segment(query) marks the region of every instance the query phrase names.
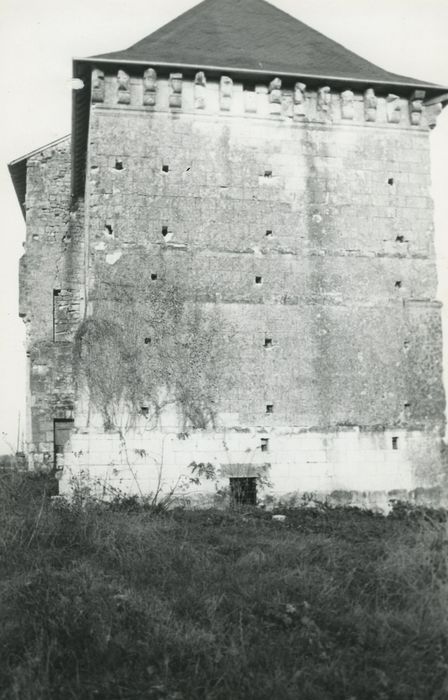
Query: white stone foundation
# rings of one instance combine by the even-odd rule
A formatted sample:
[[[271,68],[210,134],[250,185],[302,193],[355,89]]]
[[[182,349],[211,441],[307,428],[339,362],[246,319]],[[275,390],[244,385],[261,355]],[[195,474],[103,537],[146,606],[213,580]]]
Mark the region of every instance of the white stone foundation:
[[[428,502],[439,506],[444,500],[445,486],[441,455],[441,439],[418,431],[389,430],[369,432],[355,428],[342,428],[331,433],[279,428],[268,431],[252,429],[221,432],[194,431],[187,436],[173,432],[151,431],[129,432],[123,440],[118,433],[76,432],[67,448],[60,483],[60,494],[69,496],[76,485],[88,485],[99,497],[110,498],[116,493],[148,495],[158,491],[160,497],[171,492],[186,503],[208,505],[223,501],[215,494],[229,486],[229,477],[261,476],[270,485],[258,487],[258,501],[272,502],[272,498],[293,502],[306,492],[321,500],[331,495],[331,500],[387,510],[390,498],[414,500],[428,491]],[[194,475],[190,466],[193,462],[213,465],[217,479],[200,478],[200,484],[189,481]],[[261,448],[262,440],[268,439],[267,452]]]

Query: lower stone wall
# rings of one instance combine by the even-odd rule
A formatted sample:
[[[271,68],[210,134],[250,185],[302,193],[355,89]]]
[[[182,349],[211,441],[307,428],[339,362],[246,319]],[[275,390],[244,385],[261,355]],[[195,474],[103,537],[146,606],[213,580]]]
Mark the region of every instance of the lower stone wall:
[[[448,504],[448,481],[443,462],[443,443],[439,437],[420,431],[387,430],[367,431],[356,428],[343,428],[333,431],[321,432],[287,428],[268,431],[253,428],[220,432],[196,431],[188,435],[159,431],[130,431],[124,439],[117,433],[102,433],[92,430],[75,432],[66,448],[63,468],[60,473],[60,494],[70,495],[75,487],[88,485],[99,497],[110,498],[116,493],[146,495],[158,492],[160,497],[169,493],[192,505],[215,505],[228,501],[229,477],[260,477],[257,492],[258,502],[268,505],[278,500],[294,505],[303,497],[321,500],[328,497],[331,502],[387,510],[389,499],[424,501],[436,506]],[[203,465],[202,472],[192,469],[196,465]],[[206,479],[205,470],[214,476]]]

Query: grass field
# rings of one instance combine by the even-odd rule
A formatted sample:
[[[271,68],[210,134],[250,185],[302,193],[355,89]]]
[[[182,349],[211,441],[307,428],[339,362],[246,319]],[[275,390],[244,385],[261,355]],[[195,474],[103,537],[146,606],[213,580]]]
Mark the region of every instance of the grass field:
[[[140,698],[160,700],[243,699],[445,700],[448,696],[448,529],[442,513],[396,512],[386,518],[352,509],[299,509],[287,511],[285,523],[272,521],[272,515],[259,510],[155,512],[121,506],[68,505],[46,497],[47,480],[11,474],[0,477],[1,622],[0,627],[0,698],[23,700]]]

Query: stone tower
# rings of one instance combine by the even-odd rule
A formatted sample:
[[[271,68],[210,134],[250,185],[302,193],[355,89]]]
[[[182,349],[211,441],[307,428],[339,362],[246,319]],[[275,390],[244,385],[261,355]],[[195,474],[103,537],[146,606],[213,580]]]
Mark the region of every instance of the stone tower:
[[[9,165],[27,222],[27,244],[20,271],[20,312],[28,328],[29,384],[29,456],[34,466],[55,467],[62,476],[62,493],[81,475],[101,488],[143,493],[169,490],[175,485],[192,500],[210,501],[227,488],[243,502],[272,495],[329,494],[354,502],[384,504],[391,496],[440,499],[446,485],[443,455],[444,405],[440,303],[435,298],[437,286],[430,187],[429,134],[447,97],[446,88],[386,72],[262,0],[207,0],[126,50],[74,61],[74,74],[85,86],[74,93],[72,134]]]

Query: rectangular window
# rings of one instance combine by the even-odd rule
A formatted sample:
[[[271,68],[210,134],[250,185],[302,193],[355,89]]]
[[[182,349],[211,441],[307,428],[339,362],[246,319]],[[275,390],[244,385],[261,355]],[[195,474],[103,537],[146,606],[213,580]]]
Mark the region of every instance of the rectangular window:
[[[231,500],[233,505],[251,505],[255,506],[257,502],[257,481],[256,477],[235,477],[229,479],[230,485]]]

